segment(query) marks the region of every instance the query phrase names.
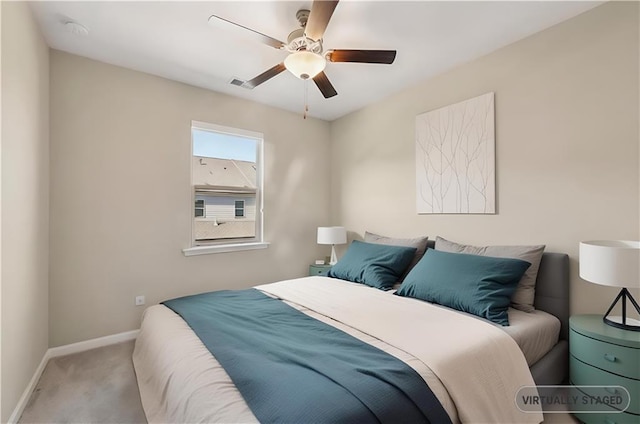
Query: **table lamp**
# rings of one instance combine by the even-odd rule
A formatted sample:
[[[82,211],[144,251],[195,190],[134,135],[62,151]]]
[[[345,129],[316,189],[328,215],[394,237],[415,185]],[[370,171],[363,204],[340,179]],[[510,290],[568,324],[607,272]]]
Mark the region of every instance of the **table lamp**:
[[[581,278],[590,282],[606,286],[621,287],[621,290],[603,317],[605,323],[614,327],[634,331],[640,331],[640,321],[627,316],[627,300],[633,305],[638,314],[640,314],[640,307],[627,288],[640,288],[640,241],[626,241],[614,240],[610,241],[600,240],[580,242],[579,255],[580,260],[579,269]],[[609,317],[610,312],[620,300],[622,304],[622,317]]]
[[[344,227],[339,227],[336,226],[332,227],[318,227],[317,234],[317,244],[328,244],[332,245],[330,265],[335,265],[337,262],[337,258],[335,250],[335,244],[344,244],[347,242],[346,235],[346,231]]]

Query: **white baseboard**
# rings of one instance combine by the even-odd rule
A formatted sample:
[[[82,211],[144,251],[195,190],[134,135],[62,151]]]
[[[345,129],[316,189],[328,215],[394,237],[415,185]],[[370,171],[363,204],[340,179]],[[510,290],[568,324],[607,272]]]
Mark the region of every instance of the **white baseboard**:
[[[136,339],[140,330],[130,331],[102,337],[66,345],[50,348],[46,351],[41,361],[28,385],[19,400],[13,412],[8,420],[7,424],[15,424],[21,416],[49,360],[49,359],[57,357],[85,351],[118,343]]]
[[[21,415],[24,409],[41,376],[50,357],[48,349],[45,353],[41,361],[28,385],[20,398],[16,407],[6,423],[10,424],[16,424]]]
[[[88,340],[71,344],[56,347],[48,349],[49,358],[57,357],[72,354],[110,345],[122,342],[136,339],[139,332],[139,330],[134,330],[125,332]]]

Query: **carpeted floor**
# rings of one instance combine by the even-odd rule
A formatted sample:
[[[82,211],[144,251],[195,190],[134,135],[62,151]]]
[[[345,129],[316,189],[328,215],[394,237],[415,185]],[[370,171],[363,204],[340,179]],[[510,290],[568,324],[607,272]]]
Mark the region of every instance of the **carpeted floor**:
[[[51,359],[48,363],[18,423],[147,423],[141,404],[131,358],[135,341],[130,341],[88,351]]]
[[[19,421],[23,424],[30,423],[147,423],[141,404],[131,357],[135,341],[130,341],[75,354],[51,359],[48,363]],[[578,421],[569,414],[545,414],[545,423],[577,423]]]

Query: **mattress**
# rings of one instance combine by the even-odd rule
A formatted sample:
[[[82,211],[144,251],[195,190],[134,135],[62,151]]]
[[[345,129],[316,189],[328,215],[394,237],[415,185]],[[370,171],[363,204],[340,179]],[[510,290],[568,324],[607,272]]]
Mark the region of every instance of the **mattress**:
[[[225,371],[184,321],[171,310],[160,304],[146,309],[133,357],[142,403],[149,422],[256,422],[257,420]],[[348,324],[332,318],[325,312],[321,313],[294,301],[287,301],[290,305],[315,318],[331,325],[400,359],[416,370],[427,383],[453,421],[451,422],[469,421],[468,405],[477,402],[478,393],[470,388],[464,393],[451,393],[451,388],[441,381],[437,373],[420,358],[405,348],[396,346],[375,335],[375,331],[361,331]],[[517,326],[516,336],[524,340],[531,331],[529,325]],[[459,372],[468,374],[475,368],[475,361],[466,359]],[[320,281],[324,277],[310,277],[297,280],[294,287],[302,287],[307,282]],[[466,346],[466,340],[457,341],[453,337],[453,352],[462,352]],[[468,412],[461,415],[454,400],[457,394],[459,403],[461,395]],[[518,421],[535,422],[537,415],[525,414]],[[521,385],[533,384],[530,374],[527,378],[520,377]],[[359,285],[341,282],[357,290],[369,290]],[[495,371],[491,369],[481,378],[492,379]],[[490,410],[501,408],[505,405],[491,405]],[[325,285],[342,283],[331,279]],[[371,289],[368,293],[378,295],[379,291]],[[513,350],[510,355],[505,362],[512,362]],[[486,336],[493,341],[496,332]],[[394,297],[396,301],[405,302],[407,299]],[[522,370],[518,368],[514,374],[522,375]],[[499,355],[505,355],[502,348]]]
[[[561,325],[560,320],[556,317],[544,311],[536,310],[530,313],[525,312],[511,308],[508,311],[510,325],[505,327],[497,325],[514,339],[524,354],[528,365],[532,366],[555,346],[558,342]]]

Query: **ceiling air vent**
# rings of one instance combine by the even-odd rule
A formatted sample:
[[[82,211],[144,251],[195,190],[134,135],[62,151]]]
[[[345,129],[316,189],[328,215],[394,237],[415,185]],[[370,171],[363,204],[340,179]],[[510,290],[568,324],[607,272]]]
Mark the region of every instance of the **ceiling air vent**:
[[[246,87],[245,85],[244,87],[245,81],[239,79],[234,77],[229,82],[229,84],[236,86],[243,87],[247,88]]]

